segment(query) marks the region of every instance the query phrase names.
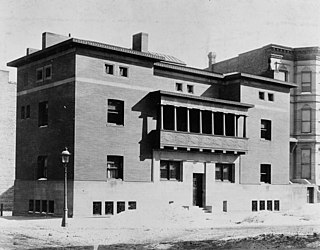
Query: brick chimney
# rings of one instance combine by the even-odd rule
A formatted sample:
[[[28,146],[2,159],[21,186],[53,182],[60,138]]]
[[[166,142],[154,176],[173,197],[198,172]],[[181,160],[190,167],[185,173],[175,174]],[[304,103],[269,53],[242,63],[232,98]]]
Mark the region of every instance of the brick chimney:
[[[216,60],[216,53],[214,52],[210,52],[208,55],[209,61],[208,65],[210,70],[211,70],[213,64],[215,64]]]
[[[133,35],[132,45],[132,49],[138,51],[144,52],[148,52],[148,34],[146,33],[142,33],[143,32]]]
[[[46,48],[54,45],[64,41],[70,39],[70,37],[61,35],[48,32],[44,32],[42,35],[42,49],[44,49]]]

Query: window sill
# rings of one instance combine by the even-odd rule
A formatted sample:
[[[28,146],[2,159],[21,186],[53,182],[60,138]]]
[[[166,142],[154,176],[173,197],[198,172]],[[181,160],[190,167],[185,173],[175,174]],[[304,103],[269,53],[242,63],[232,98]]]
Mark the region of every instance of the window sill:
[[[39,128],[45,128],[49,126],[47,125],[43,125],[39,126]]]
[[[108,127],[113,127],[122,128],[125,126],[123,125],[119,125],[112,123],[106,123],[107,128]]]
[[[236,182],[225,180],[221,181],[223,180],[215,180],[215,182],[220,183],[234,184]]]
[[[47,181],[47,178],[38,178],[40,179],[36,179],[39,181]]]
[[[166,179],[161,179],[160,177],[160,181],[164,181],[165,183],[165,181],[170,182],[183,182],[181,180],[173,179],[168,179],[170,180]]]
[[[271,140],[260,138],[260,141],[269,142],[273,141]]]

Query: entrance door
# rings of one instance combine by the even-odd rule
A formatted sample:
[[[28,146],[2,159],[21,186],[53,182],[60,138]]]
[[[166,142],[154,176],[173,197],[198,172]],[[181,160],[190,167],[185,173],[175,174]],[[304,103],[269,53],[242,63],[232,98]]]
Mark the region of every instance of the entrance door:
[[[196,206],[202,207],[203,205],[203,174],[200,174],[197,173],[193,174],[193,205]]]

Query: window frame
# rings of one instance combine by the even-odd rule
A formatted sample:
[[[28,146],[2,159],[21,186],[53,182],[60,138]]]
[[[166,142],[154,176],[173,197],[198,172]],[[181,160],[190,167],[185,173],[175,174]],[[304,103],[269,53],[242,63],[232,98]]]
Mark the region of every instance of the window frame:
[[[123,100],[113,99],[107,99],[107,124],[109,125],[120,126],[124,126],[124,102]],[[113,108],[111,110],[111,107],[115,107]],[[114,104],[111,103],[113,102]]]
[[[42,101],[44,102],[39,102],[38,107],[38,126],[41,127],[47,127],[48,125],[49,117],[48,106],[48,101]]]
[[[261,91],[259,91],[259,99],[261,100],[265,100],[265,92]]]
[[[192,94],[194,94],[194,85],[187,84],[187,93]]]
[[[282,81],[288,82],[289,80],[289,71],[286,69],[279,69],[279,73],[280,72],[284,74],[284,80]]]
[[[129,77],[129,68],[125,66],[119,66],[119,76],[127,78]]]
[[[262,183],[271,184],[272,179],[271,168],[271,164],[260,164],[260,182]]]
[[[92,213],[95,217],[96,216],[102,215],[102,202],[100,201],[93,201],[92,206],[92,210],[93,208]],[[95,208],[97,208],[96,205],[98,205],[98,209]]]
[[[312,110],[310,106],[304,106],[301,110],[301,133],[311,133],[312,131]],[[305,114],[310,117],[309,118],[309,119],[304,120],[304,112],[309,112]],[[307,129],[305,131],[305,124],[307,125]]]
[[[46,155],[39,155],[37,158],[37,180],[42,179],[47,179],[48,177],[48,156]]]
[[[26,110],[25,106],[21,106],[20,111],[20,119],[22,120],[26,119]]]
[[[107,158],[107,173],[106,178],[109,179],[119,179],[123,180],[124,172],[123,161],[124,163],[124,157],[119,155],[108,155]],[[112,173],[115,172],[115,177],[110,173]]]
[[[163,181],[182,181],[182,163],[181,161],[167,160],[160,160],[160,180]]]
[[[44,76],[43,67],[39,67],[41,68],[37,68],[36,71],[36,82],[43,82],[44,78]],[[41,78],[37,77],[39,76],[38,72],[41,72]]]
[[[215,181],[227,182],[234,183],[235,181],[234,171],[235,165],[234,163],[216,163],[215,166]],[[219,175],[217,174],[218,172],[219,174]],[[225,171],[226,170],[228,171]]]
[[[261,119],[260,130],[260,137],[262,140],[271,141],[272,139],[272,121],[270,120],[265,119]]]
[[[178,92],[183,92],[183,83],[176,82],[175,90]]]
[[[44,80],[48,80],[52,79],[52,65],[51,64],[49,65],[44,66],[43,75]],[[48,77],[47,74],[47,69],[50,69],[50,74]]]
[[[114,73],[115,69],[114,71],[115,68],[115,65],[110,63],[105,63],[104,65],[105,73],[108,75],[114,75],[115,71]],[[111,71],[109,70],[107,69],[111,69]]]
[[[312,152],[311,148],[301,148],[301,178],[304,179],[310,180],[311,178],[311,170],[312,156]],[[308,158],[304,157],[303,151],[309,152],[307,153],[309,154]],[[305,175],[305,173],[304,169],[308,168],[308,175]],[[304,159],[308,159],[308,161],[304,161]]]
[[[312,71],[301,71],[301,93],[311,93],[312,91]],[[310,77],[310,81],[304,81],[304,75],[306,75],[307,73]],[[307,90],[304,90],[305,89]]]
[[[274,93],[268,93],[268,101],[273,102],[274,102]]]

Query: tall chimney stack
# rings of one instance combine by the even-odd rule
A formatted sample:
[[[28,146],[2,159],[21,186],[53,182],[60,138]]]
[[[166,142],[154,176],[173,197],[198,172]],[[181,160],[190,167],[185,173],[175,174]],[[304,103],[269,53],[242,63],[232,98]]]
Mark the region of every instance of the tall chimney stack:
[[[211,70],[213,64],[215,64],[216,60],[216,53],[214,52],[209,52],[208,56],[209,60],[208,66],[209,64],[209,70]]]
[[[143,32],[133,35],[132,45],[132,49],[138,51],[144,52],[148,52],[148,34],[146,33],[142,33]]]

